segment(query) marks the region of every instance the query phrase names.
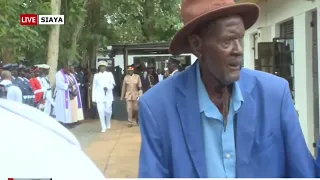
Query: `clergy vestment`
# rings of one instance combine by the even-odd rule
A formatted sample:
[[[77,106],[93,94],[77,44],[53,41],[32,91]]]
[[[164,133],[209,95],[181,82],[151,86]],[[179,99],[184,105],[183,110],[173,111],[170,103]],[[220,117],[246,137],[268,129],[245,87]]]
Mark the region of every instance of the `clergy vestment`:
[[[71,100],[71,117],[73,122],[76,122],[84,119],[82,105],[82,101],[81,97],[80,88],[78,83],[74,75],[75,74],[69,73],[71,74],[67,75],[66,76],[71,84],[73,85],[72,89],[76,92],[76,97],[72,99]]]
[[[64,123],[73,123],[79,120],[83,120],[83,115],[81,101],[81,97],[80,95],[78,86],[74,86],[72,87],[76,89],[71,89],[69,88],[69,84],[70,78],[74,80],[76,85],[76,81],[75,79],[72,75],[68,75],[63,72],[63,70],[61,70],[56,73],[56,80],[55,101],[55,106],[54,110],[57,121]],[[76,92],[76,96],[71,100],[70,94],[71,90],[75,90]]]

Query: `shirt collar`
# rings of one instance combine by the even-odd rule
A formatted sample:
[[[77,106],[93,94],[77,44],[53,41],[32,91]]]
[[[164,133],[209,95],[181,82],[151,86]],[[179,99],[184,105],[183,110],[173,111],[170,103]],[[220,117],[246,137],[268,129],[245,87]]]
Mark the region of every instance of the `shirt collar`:
[[[171,73],[171,76],[175,75],[173,74],[175,73],[179,70],[177,69]]]
[[[209,109],[213,108],[217,109],[215,105],[211,102],[201,78],[200,73],[200,71],[199,62],[196,62],[197,70],[196,69],[197,75],[196,73],[197,79],[197,88],[199,103],[200,112],[204,112],[209,111]],[[231,99],[230,100],[230,105],[232,102],[232,104],[234,111],[238,111],[244,101],[243,98],[240,87],[238,83],[238,81],[236,81],[233,86]]]

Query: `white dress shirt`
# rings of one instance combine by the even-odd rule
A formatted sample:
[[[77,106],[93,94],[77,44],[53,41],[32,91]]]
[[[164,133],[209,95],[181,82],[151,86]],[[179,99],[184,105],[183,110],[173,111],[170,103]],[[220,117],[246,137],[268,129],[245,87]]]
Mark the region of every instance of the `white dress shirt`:
[[[2,177],[23,178],[40,178],[65,179],[101,180],[105,179],[102,174],[95,165],[85,154],[82,150],[79,143],[72,133],[71,133],[55,120],[44,113],[36,109],[23,104],[19,104],[12,101],[1,99],[0,104],[1,123],[0,128],[0,164]]]
[[[7,100],[16,101],[14,102],[22,103],[23,95],[22,97],[22,92],[20,88],[14,85],[12,85],[12,81],[4,79],[4,80],[1,81],[0,84],[6,86],[11,85],[11,86],[7,88]]]
[[[159,82],[163,80],[164,78],[165,77],[161,74],[158,74],[158,78]]]

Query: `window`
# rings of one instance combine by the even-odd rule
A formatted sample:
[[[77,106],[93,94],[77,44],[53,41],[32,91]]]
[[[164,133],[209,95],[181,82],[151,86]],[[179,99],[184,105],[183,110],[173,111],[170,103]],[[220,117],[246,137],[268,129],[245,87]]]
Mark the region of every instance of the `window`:
[[[280,24],[280,38],[274,38],[272,42],[264,42],[258,43],[258,57],[255,61],[255,69],[273,74],[281,77],[287,80],[291,91],[292,97],[294,100],[294,45],[293,34],[294,36],[293,27],[293,20]]]
[[[289,86],[291,90],[293,99],[294,99],[294,40],[292,39],[279,38],[275,38],[274,41],[274,59],[273,57],[275,64],[275,74],[285,79],[289,82]]]

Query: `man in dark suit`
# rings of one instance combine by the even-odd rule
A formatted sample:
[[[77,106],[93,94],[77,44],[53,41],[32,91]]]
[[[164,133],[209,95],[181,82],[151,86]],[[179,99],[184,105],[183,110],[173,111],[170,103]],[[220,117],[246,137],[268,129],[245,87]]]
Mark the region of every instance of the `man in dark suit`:
[[[173,57],[170,57],[167,64],[168,70],[170,74],[170,76],[173,76],[178,74],[179,72],[179,66],[180,62],[177,58]]]

